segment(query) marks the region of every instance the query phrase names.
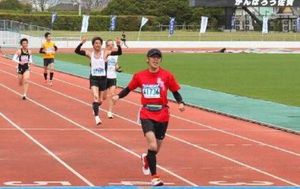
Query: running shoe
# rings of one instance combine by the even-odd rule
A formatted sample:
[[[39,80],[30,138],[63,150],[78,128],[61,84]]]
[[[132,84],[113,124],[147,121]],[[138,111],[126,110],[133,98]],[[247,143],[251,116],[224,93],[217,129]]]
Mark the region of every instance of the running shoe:
[[[112,112],[107,112],[107,115],[109,119],[113,119],[113,115]]]
[[[147,154],[145,153],[144,152],[141,156],[142,166],[142,170],[145,176],[146,175],[150,175],[150,171],[147,158]]]
[[[163,182],[158,175],[154,175],[151,181],[153,187],[154,186],[162,186],[165,184]]]
[[[100,120],[99,116],[95,116],[95,121],[97,126],[98,126],[102,124],[101,118]]]

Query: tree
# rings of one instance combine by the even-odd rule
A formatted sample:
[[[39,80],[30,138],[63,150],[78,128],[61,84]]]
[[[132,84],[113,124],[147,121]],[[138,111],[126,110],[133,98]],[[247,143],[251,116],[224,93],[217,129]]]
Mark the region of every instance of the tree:
[[[81,3],[82,8],[86,10],[88,11],[86,12],[89,12],[94,9],[100,9],[102,10],[105,6],[106,8],[107,4],[112,0],[72,0],[73,4],[73,5],[77,5]]]
[[[23,5],[17,0],[4,0],[0,2],[0,5],[1,9],[14,10],[19,10],[23,8]]]
[[[37,11],[41,11],[43,12],[47,9],[56,5],[60,3],[60,0],[31,0],[31,2],[33,6]]]
[[[212,15],[217,16],[224,15],[224,11],[220,8],[207,8],[203,9],[195,8],[189,6],[189,0],[112,0],[108,5],[102,12],[103,14],[112,15],[148,15],[155,16],[159,17],[163,24],[168,24],[168,17],[176,17],[177,24],[189,24],[194,23],[199,24],[201,15],[212,16]]]

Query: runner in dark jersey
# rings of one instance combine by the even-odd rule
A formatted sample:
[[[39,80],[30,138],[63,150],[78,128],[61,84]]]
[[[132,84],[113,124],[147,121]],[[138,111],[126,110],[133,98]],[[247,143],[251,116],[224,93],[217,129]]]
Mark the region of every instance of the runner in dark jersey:
[[[29,68],[31,63],[32,63],[32,59],[31,52],[28,48],[28,40],[25,38],[24,38],[20,40],[20,42],[21,48],[16,52],[13,58],[13,61],[19,64],[17,69],[19,84],[21,86],[23,86],[23,95],[22,99],[25,100],[26,100],[27,96],[27,93],[29,85],[30,72]]]

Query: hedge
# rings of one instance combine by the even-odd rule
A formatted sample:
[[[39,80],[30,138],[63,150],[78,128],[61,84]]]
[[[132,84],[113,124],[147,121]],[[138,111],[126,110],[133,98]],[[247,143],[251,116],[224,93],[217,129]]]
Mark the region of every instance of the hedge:
[[[0,13],[0,19],[13,20],[44,27],[50,27],[51,19],[51,15],[47,14],[42,15],[28,14],[20,14]],[[75,15],[58,15],[57,19],[54,24],[53,29],[56,30],[79,31],[81,27],[82,17]],[[117,19],[116,31],[137,31],[139,28],[141,20],[141,16],[118,16]],[[96,15],[91,15],[89,22],[89,31],[105,31],[109,30],[110,22],[110,16]],[[152,16],[147,16],[149,19],[147,25],[142,29],[151,31],[158,30],[157,26],[164,20],[168,20],[169,19],[164,19]],[[167,24],[166,22],[161,24]]]

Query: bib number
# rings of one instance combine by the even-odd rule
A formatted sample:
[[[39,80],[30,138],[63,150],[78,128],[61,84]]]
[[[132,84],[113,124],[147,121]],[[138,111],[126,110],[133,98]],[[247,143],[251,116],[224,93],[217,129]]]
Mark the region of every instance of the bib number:
[[[28,57],[29,56],[21,56],[20,61],[22,64],[27,63],[29,62]]]
[[[96,68],[92,69],[92,75],[96,76],[100,76],[104,74],[104,69],[99,67],[100,68]]]
[[[52,48],[47,48],[46,50],[46,54],[53,54],[54,53],[54,49]]]
[[[158,84],[154,84],[156,85],[144,85],[142,91],[145,98],[160,98],[160,88]]]
[[[108,66],[108,70],[112,72],[114,72],[116,68],[114,67],[116,66]]]

